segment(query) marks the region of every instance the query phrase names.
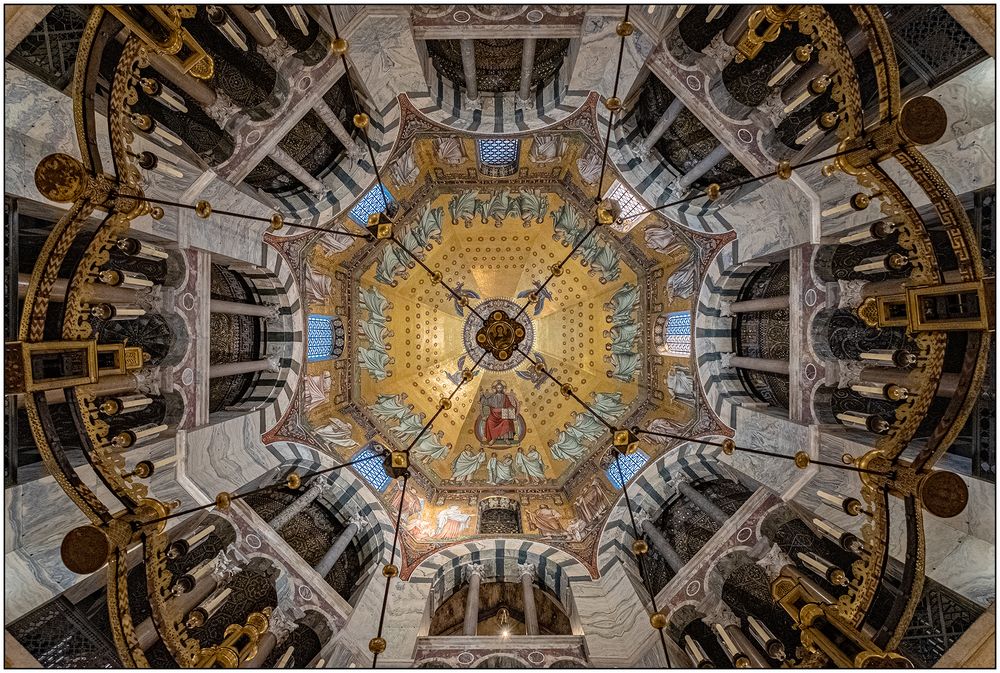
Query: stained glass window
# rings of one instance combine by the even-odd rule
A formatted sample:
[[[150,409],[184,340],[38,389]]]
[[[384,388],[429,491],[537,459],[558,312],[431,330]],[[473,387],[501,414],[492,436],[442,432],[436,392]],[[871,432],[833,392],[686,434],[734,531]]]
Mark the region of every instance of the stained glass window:
[[[480,171],[485,174],[494,177],[506,177],[516,173],[519,162],[519,156],[520,140],[513,138],[491,138],[478,140],[478,148]]]
[[[663,329],[663,343],[665,351],[675,355],[690,355],[691,329],[691,314],[686,311],[669,313]]]
[[[379,185],[375,185],[365,194],[354,208],[349,212],[349,216],[357,223],[362,226],[366,226],[368,222],[368,218],[370,214],[385,211],[388,203],[388,210],[390,215],[394,207],[395,201],[388,189],[383,186],[381,191],[385,198],[379,194]]]
[[[621,217],[624,222],[624,226],[618,228],[623,231],[628,231],[642,220],[644,216],[640,217],[634,217],[639,213],[647,209],[632,192],[627,189],[621,181],[616,180],[605,195],[605,197],[613,200],[618,203],[621,209]]]
[[[343,323],[340,317],[313,314],[308,316],[307,329],[307,361],[314,361],[339,358],[343,353],[345,342],[345,335]]]
[[[628,483],[646,464],[649,460],[649,456],[640,449],[633,453],[619,456],[617,460],[612,462],[605,472],[607,477],[611,483],[616,489],[621,490],[624,483]]]
[[[382,457],[369,445],[360,450],[352,457],[351,461],[355,461],[362,460],[362,462],[355,462],[352,466],[357,473],[359,474],[378,491],[384,492],[390,483],[391,479],[386,472],[384,468]]]

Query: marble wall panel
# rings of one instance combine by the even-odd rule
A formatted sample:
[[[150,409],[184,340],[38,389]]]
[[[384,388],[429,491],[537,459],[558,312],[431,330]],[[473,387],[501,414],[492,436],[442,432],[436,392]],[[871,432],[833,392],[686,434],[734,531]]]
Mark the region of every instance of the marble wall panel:
[[[651,630],[648,620],[648,614],[633,585],[620,564],[615,564],[601,578],[587,582],[576,582],[571,585],[572,601],[580,622],[584,627],[584,636],[591,664],[597,667],[617,667],[629,665]]]
[[[607,10],[594,5],[584,18],[581,41],[569,83],[570,90],[595,90],[606,98],[613,95],[620,37],[616,34],[616,27],[622,18],[619,13],[607,14]],[[617,97],[624,99],[631,90],[643,66],[656,45],[653,39],[637,28],[631,37],[626,38]]]
[[[409,24],[409,18],[396,12],[383,12],[376,6],[368,9],[367,15],[358,24],[357,33],[366,37],[352,43],[350,57],[352,65],[357,69],[358,81],[363,82],[377,109],[382,109],[394,101],[400,92],[426,92],[427,86]]]
[[[233,492],[280,464],[280,460],[262,444],[259,423],[260,414],[251,413],[186,432],[182,444],[183,476],[204,494],[212,497],[221,490]]]

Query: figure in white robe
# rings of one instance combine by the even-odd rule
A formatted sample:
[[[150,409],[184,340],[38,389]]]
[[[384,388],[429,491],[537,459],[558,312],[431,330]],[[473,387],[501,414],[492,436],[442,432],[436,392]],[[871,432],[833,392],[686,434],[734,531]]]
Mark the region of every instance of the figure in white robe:
[[[665,255],[669,255],[684,250],[685,246],[670,229],[661,227],[652,227],[645,230],[644,234],[646,245],[651,249]]]
[[[675,365],[670,368],[667,377],[667,384],[671,397],[680,402],[689,406],[693,406],[695,399],[693,384],[693,378],[690,371],[686,366],[680,365]]]
[[[306,375],[304,383],[305,397],[305,412],[308,412],[319,405],[328,400],[329,393],[332,387],[332,377],[329,371],[325,371],[321,374],[315,375]]]
[[[610,312],[610,321],[612,325],[620,325],[633,322],[632,315],[636,308],[639,300],[639,287],[627,282],[612,296],[611,300],[605,304],[604,308]]]
[[[513,458],[509,455],[499,460],[495,451],[491,456],[487,465],[487,470],[488,474],[487,483],[494,485],[499,485],[514,482],[513,467]]]
[[[434,537],[440,539],[452,538],[457,537],[464,532],[468,525],[472,515],[467,513],[463,513],[459,506],[452,504],[437,514],[437,527],[434,533]]]
[[[584,155],[577,160],[577,167],[581,177],[584,182],[591,185],[595,185],[600,177],[603,154],[595,147],[591,147]]]
[[[307,266],[306,271],[305,286],[307,301],[310,304],[326,304],[328,299],[332,293],[332,278]]]
[[[685,299],[691,296],[694,292],[694,282],[695,266],[693,257],[689,257],[686,261],[673,272],[668,279],[666,287],[668,304],[676,299]]]
[[[467,445],[455,460],[453,464],[451,480],[457,483],[468,483],[479,468],[486,460],[485,450],[481,448],[478,453],[474,452],[471,446]]]
[[[359,444],[352,437],[352,430],[349,424],[340,419],[331,417],[329,424],[320,428],[315,431],[316,436],[323,441],[333,446],[341,448],[353,448]]]
[[[615,353],[635,353],[635,344],[639,331],[639,325],[635,323],[616,324],[609,330],[603,332],[604,337],[610,339],[610,352]]]
[[[421,435],[419,430],[414,436],[419,436],[420,438],[414,446],[412,450],[413,454],[424,463],[434,460],[438,460],[444,458],[450,450],[451,445],[442,443],[443,432],[433,433],[428,430]]]
[[[413,184],[419,174],[419,168],[416,164],[414,158],[412,144],[397,160],[390,165],[389,172],[397,186],[408,186]]]
[[[535,163],[549,163],[561,160],[566,149],[566,143],[561,134],[539,134],[534,137],[529,154],[531,161]]]
[[[640,363],[640,358],[638,354],[633,352],[614,352],[605,358],[611,364],[612,369],[606,373],[611,378],[624,382],[630,382],[634,377]]]
[[[464,145],[461,139],[455,136],[436,137],[432,144],[438,159],[449,165],[457,165],[463,163],[467,158]]]
[[[542,483],[545,479],[545,467],[540,453],[535,446],[530,446],[527,454],[519,446],[513,462],[516,469],[523,474],[526,479],[529,483]]]
[[[392,361],[388,354],[384,351],[362,347],[358,347],[358,365],[369,372],[374,379],[381,381],[389,377],[390,373],[388,368]]]
[[[353,244],[356,239],[341,234],[327,233],[321,236],[317,241],[317,246],[321,249],[324,254],[332,256],[337,254],[347,249]]]

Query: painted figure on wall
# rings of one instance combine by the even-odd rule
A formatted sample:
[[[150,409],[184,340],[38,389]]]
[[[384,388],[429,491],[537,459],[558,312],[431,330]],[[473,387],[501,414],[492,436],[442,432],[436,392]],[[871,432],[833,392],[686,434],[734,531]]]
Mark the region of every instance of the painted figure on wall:
[[[493,452],[487,465],[487,483],[494,485],[506,484],[514,482],[513,467],[513,458],[508,455],[502,459],[498,459],[496,452]]]
[[[507,391],[505,384],[498,379],[488,391],[480,394],[480,414],[476,424],[476,434],[479,441],[489,446],[497,445],[508,446],[515,444],[524,436],[525,428],[524,418],[519,414],[519,407],[518,402],[513,394]]]
[[[695,399],[693,378],[688,367],[681,365],[674,365],[669,370],[667,376],[667,384],[671,397],[675,400],[689,406],[693,406]]]
[[[486,456],[485,451],[481,448],[477,454],[470,445],[466,446],[453,463],[451,479],[458,483],[466,483],[470,481],[475,473],[482,464],[486,462]]]
[[[308,412],[327,400],[333,384],[331,372],[325,370],[322,374],[312,375],[307,375],[304,377],[305,411]]]
[[[540,454],[536,447],[532,445],[526,454],[522,447],[518,447],[517,452],[513,460],[515,468],[522,474],[529,483],[542,483],[545,479],[545,467]]]
[[[437,514],[437,526],[434,532],[434,537],[438,539],[454,538],[460,536],[468,527],[473,514],[467,513],[463,513],[459,506],[452,504]]]
[[[527,512],[526,516],[529,526],[536,529],[544,536],[561,536],[565,535],[565,529],[562,524],[562,515],[556,510],[547,504],[543,504],[534,512]]]
[[[457,165],[463,163],[467,158],[464,145],[461,139],[455,136],[436,137],[433,141],[433,146],[437,159],[448,165]]]
[[[578,497],[574,500],[574,504],[581,517],[585,520],[593,520],[600,516],[611,504],[611,500],[596,475],[595,475],[587,485],[583,489]]]

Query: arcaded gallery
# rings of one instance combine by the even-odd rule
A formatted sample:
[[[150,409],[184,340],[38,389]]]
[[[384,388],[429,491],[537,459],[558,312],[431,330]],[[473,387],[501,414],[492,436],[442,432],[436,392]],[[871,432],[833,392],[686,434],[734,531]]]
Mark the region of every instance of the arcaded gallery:
[[[994,5],[72,5],[4,5],[4,541],[5,668],[994,668],[996,610],[995,214],[996,20]]]

